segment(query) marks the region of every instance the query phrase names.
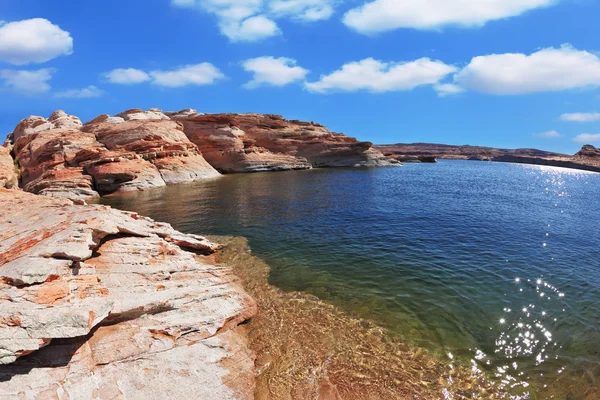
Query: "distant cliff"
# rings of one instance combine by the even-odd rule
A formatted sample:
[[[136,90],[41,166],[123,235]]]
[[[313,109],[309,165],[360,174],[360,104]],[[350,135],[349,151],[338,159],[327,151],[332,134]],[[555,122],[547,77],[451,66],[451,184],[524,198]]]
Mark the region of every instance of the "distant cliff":
[[[388,157],[407,162],[413,160],[425,162],[430,162],[435,159],[450,159],[506,162],[553,166],[600,172],[600,150],[590,145],[583,146],[582,150],[573,156],[534,149],[502,149],[487,147],[466,145],[462,146],[422,143],[407,144],[379,145],[374,146]]]

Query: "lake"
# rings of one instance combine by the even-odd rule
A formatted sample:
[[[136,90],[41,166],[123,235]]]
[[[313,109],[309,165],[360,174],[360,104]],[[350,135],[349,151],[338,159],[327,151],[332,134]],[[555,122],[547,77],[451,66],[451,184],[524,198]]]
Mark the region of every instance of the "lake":
[[[230,175],[214,180],[101,199],[103,203],[165,221],[187,233],[246,236],[254,253],[271,265],[270,283],[284,290],[309,292],[353,315],[374,321],[402,339],[430,351],[443,361],[470,364],[474,371],[483,371],[518,398],[579,398],[600,385],[600,174],[540,166],[444,160],[437,164],[409,164],[404,167],[371,169],[319,169],[295,172]]]

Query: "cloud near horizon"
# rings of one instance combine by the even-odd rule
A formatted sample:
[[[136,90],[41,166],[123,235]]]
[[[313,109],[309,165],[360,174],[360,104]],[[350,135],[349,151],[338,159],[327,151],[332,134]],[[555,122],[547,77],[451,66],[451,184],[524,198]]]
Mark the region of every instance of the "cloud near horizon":
[[[596,144],[600,143],[600,133],[596,134],[585,133],[577,136],[573,139],[573,142],[584,144]]]
[[[244,88],[253,89],[262,86],[276,86],[280,87],[295,82],[303,80],[310,71],[297,65],[296,60],[284,57],[276,58],[269,56],[265,56],[246,60],[241,63],[244,70],[254,75],[252,80],[243,85]]]
[[[408,62],[384,62],[370,58],[355,62],[346,63],[339,69],[327,75],[322,75],[319,81],[305,84],[306,89],[315,93],[346,92],[353,92],[362,90],[375,93],[380,93],[396,91],[407,91],[423,85],[438,85],[440,81],[450,74],[457,71],[457,67],[427,58],[423,58]]]
[[[92,85],[85,88],[79,89],[71,89],[58,92],[54,94],[54,97],[59,98],[86,99],[89,98],[95,98],[100,97],[106,93],[95,86]]]
[[[402,28],[408,28],[424,30],[438,30],[447,26],[472,27],[479,27],[491,21],[520,15],[531,10],[556,4],[556,0],[401,0],[375,0],[350,10],[343,16],[343,23],[350,28],[360,33],[370,35]]]
[[[0,24],[0,61],[8,62],[14,65],[24,65],[32,63],[43,63],[62,55],[69,55],[73,53],[73,40],[69,32],[63,30],[46,19],[40,18],[31,19]]]
[[[593,113],[568,113],[561,115],[561,120],[571,122],[591,122],[600,121],[600,113],[595,112]]]
[[[332,15],[338,0],[171,0],[172,6],[187,8],[195,8],[216,16],[220,32],[234,42],[253,42],[282,34],[275,20],[285,18],[303,22],[311,22],[329,19]]]
[[[558,132],[554,130],[550,131],[540,133],[536,133],[532,134],[533,137],[538,138],[543,138],[548,139],[559,138],[563,136]]]
[[[56,69],[46,68],[42,69],[29,71],[30,70],[12,70],[8,69],[0,70],[0,80],[2,80],[5,86],[18,94],[27,96],[41,94],[49,92],[52,88],[48,82],[52,79],[52,74],[56,72]]]
[[[175,88],[183,87],[191,85],[209,85],[214,83],[218,80],[224,79],[225,75],[216,67],[210,63],[205,62],[199,64],[187,65],[171,70],[156,70],[147,72],[133,68],[118,68],[103,74],[102,75],[107,81],[114,84],[127,85],[133,85],[146,82],[150,82],[155,85],[166,87]]]

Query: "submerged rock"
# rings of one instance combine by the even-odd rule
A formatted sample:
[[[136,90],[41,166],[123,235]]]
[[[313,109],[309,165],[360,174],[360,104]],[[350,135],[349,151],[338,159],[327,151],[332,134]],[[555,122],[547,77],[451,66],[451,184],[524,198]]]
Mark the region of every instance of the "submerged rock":
[[[105,206],[77,206],[68,200],[39,197],[19,191],[0,189],[0,208],[12,211],[0,215],[0,365],[0,398],[100,398],[192,398],[253,399],[253,354],[247,347],[246,340],[234,327],[256,314],[256,304],[241,288],[229,268],[214,265],[210,258],[198,256],[188,250],[205,254],[213,253],[219,246],[199,236],[181,234],[166,224],[156,222],[136,214],[118,211]]]

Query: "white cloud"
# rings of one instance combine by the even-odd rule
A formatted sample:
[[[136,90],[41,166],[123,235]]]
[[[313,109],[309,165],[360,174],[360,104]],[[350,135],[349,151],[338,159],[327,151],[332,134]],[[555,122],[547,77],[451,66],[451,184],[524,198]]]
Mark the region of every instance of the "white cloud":
[[[561,120],[565,121],[574,122],[589,122],[600,121],[600,113],[594,112],[596,113],[568,113],[561,115]]]
[[[0,79],[4,81],[4,85],[18,93],[24,95],[30,95],[41,94],[50,91],[51,87],[48,82],[52,77],[52,75],[56,70],[51,69],[42,69],[33,71],[23,70],[0,70]]]
[[[333,15],[335,5],[340,0],[171,0],[172,6],[196,8],[216,16],[221,33],[234,42],[252,42],[279,35],[281,32],[275,20],[282,18],[287,18],[308,22],[328,19]]]
[[[444,97],[447,96],[464,92],[464,89],[459,86],[455,84],[449,83],[444,83],[442,84],[436,84],[434,87],[440,97]]]
[[[129,85],[132,84],[137,84],[145,82],[151,80],[151,77],[145,72],[141,70],[132,68],[119,68],[121,69],[116,69],[102,75],[110,82],[117,84]]]
[[[303,80],[309,71],[308,70],[296,65],[296,60],[288,58],[261,57],[250,59],[243,62],[242,65],[245,70],[254,74],[254,78],[243,86],[247,88],[255,88],[262,85],[283,86],[292,83],[296,81]]]
[[[61,55],[70,55],[73,51],[73,40],[68,32],[63,30],[58,26],[45,19],[39,18],[0,24],[0,61],[4,61],[16,65],[23,65],[31,63],[42,63],[48,61]]]
[[[102,75],[110,82],[117,84],[128,85],[137,84],[150,81],[156,85],[168,87],[182,87],[190,85],[209,85],[220,79],[224,79],[225,75],[221,73],[219,69],[209,63],[204,62],[199,64],[192,65],[188,65],[172,70],[158,70],[147,72],[138,69],[130,68],[126,68],[116,69]]]
[[[54,96],[58,98],[73,98],[77,99],[94,98],[102,96],[105,92],[95,86],[89,86],[81,89],[73,89],[57,92]]]
[[[257,15],[242,20],[230,19],[225,19],[220,22],[220,28],[222,33],[232,41],[237,42],[248,41],[248,42],[260,40],[280,34],[280,30],[276,23],[270,19],[261,15]]]
[[[343,22],[349,27],[363,34],[374,34],[400,28],[431,29],[437,29],[451,25],[467,27],[476,27],[481,26],[490,21],[519,15],[529,10],[548,6],[556,2],[553,0],[401,0],[375,0],[347,12],[343,18]]]
[[[434,61],[428,58],[422,58],[414,61],[401,63],[388,63],[376,60],[371,57],[358,62],[352,62],[344,65],[338,70],[328,75],[322,75],[319,81],[305,84],[309,91],[320,93],[335,91],[352,91],[365,90],[378,93],[394,91],[402,91],[411,90],[418,86],[425,85],[436,85],[445,77],[458,69],[454,66],[445,64],[440,61]]]
[[[329,19],[334,14],[334,5],[338,2],[331,0],[327,1],[321,0],[273,0],[269,2],[268,7],[270,14],[279,17],[290,17],[298,20],[309,21],[316,21]]]
[[[212,84],[217,80],[225,78],[225,76],[213,65],[207,62],[195,65],[188,65],[175,70],[165,71],[151,71],[150,75],[153,79],[152,83],[157,85],[169,87],[181,87],[191,85],[207,85]]]
[[[469,64],[454,76],[454,83],[465,89],[491,94],[507,95],[566,90],[600,86],[600,59],[596,55],[586,51],[580,51],[569,45],[564,45],[559,48],[546,48],[530,55],[518,53],[496,54],[474,57]]]
[[[600,143],[600,134],[595,134],[585,133],[577,136],[572,140],[577,143],[590,144]]]
[[[536,138],[544,138],[549,139],[554,138],[558,138],[562,136],[560,133],[554,130],[551,130],[553,131],[549,131],[540,133],[534,133],[532,136]]]

